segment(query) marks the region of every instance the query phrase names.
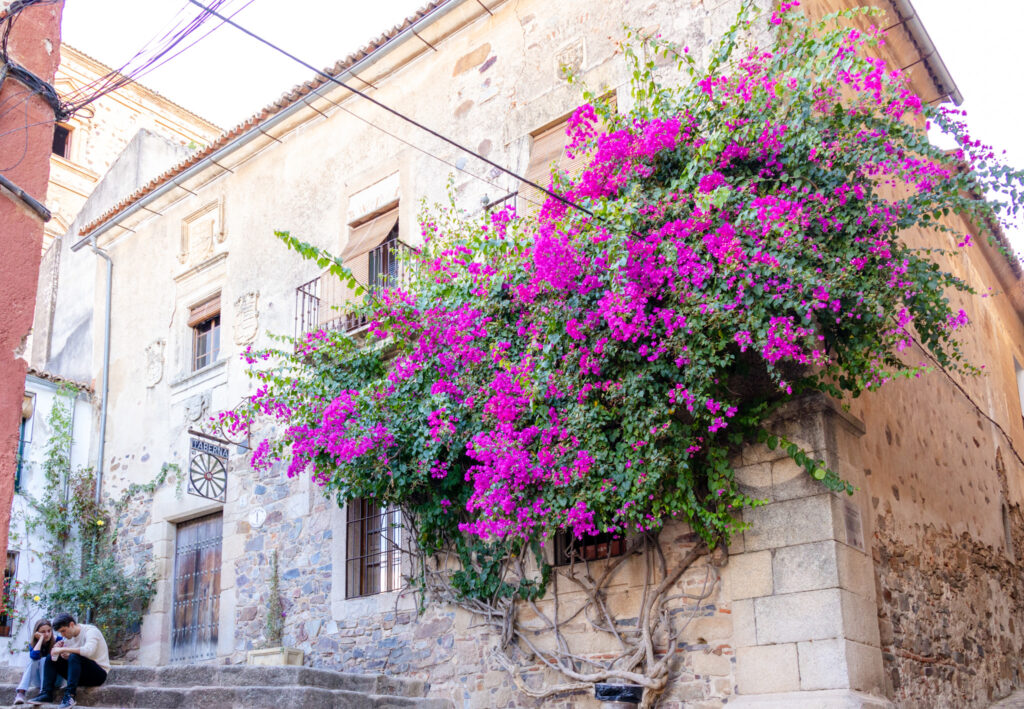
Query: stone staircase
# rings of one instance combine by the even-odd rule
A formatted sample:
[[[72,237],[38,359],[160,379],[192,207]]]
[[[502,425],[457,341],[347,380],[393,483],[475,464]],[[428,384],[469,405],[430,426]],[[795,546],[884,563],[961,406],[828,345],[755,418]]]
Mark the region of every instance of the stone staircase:
[[[79,706],[109,709],[205,709],[212,707],[233,709],[455,709],[449,700],[424,697],[429,686],[422,681],[378,675],[345,673],[294,666],[277,667],[238,665],[175,665],[161,667],[113,666],[105,685],[94,688],[80,688],[77,697]],[[11,706],[22,669],[0,667],[0,706]],[[55,700],[60,701],[63,692],[57,690]]]

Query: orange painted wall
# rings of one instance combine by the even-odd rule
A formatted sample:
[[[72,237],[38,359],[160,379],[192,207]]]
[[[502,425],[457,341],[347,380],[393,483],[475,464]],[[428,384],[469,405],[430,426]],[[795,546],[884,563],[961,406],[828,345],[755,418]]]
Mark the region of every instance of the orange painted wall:
[[[27,363],[18,357],[32,323],[44,225],[40,217],[10,192],[0,187],[0,353],[0,543],[6,551],[15,475],[22,400]],[[52,143],[54,112],[45,100],[29,91],[19,82],[8,77],[0,88],[0,174],[41,202],[46,196]],[[59,61],[60,31],[63,0],[28,7],[16,16],[8,46],[9,58],[47,82],[52,80]]]

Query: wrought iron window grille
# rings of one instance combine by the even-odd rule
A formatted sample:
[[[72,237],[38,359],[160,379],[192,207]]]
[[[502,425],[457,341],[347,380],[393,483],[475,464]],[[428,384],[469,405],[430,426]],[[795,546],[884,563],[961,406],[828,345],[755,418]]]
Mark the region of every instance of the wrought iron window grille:
[[[580,539],[576,538],[568,531],[563,531],[554,536],[554,566],[562,566],[581,561],[594,561],[608,559],[626,554],[627,542],[625,537],[606,532],[595,535],[586,536]]]
[[[356,296],[341,279],[328,273],[299,286],[296,290],[295,338],[323,329],[350,332],[354,332],[367,325],[367,319],[356,314],[351,307],[357,303]],[[363,301],[377,297],[385,288],[403,284],[405,274],[402,265],[404,255],[412,251],[411,247],[397,240],[397,226],[384,242],[355,259],[350,267],[359,283],[366,288]]]
[[[381,508],[371,500],[358,498],[349,502],[347,509],[346,534],[346,598],[357,598],[397,590],[401,585],[401,556],[402,528],[400,511],[392,508]]]

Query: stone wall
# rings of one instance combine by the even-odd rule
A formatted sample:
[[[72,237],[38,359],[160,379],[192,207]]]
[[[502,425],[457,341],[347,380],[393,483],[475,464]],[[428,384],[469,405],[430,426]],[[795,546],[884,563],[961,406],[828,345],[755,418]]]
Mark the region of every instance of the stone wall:
[[[1024,549],[1024,521],[1019,504],[1008,509],[1005,518],[1011,543],[1000,549],[979,542],[966,532],[960,534],[931,525],[917,526],[918,538],[896,537],[891,510],[879,515],[873,549],[878,585],[879,621],[889,692],[898,705],[907,709],[930,709],[934,707],[979,707],[1010,694],[1024,680],[1024,568],[1015,557],[1014,551]]]
[[[234,649],[224,662],[245,662],[245,652],[265,644],[265,618],[270,575],[270,554],[278,549],[281,592],[286,618],[283,644],[304,650],[306,663],[312,667],[408,676],[430,682],[432,695],[451,698],[461,707],[579,707],[598,706],[592,695],[578,693],[545,700],[533,699],[517,691],[511,678],[492,657],[497,637],[475,623],[468,613],[448,606],[436,606],[419,613],[412,593],[386,593],[359,599],[344,599],[342,511],[332,501],[299,480],[286,478],[279,466],[263,473],[241,473],[242,457],[237,463],[239,498],[247,509],[264,509],[267,515],[259,528],[244,520],[233,523],[233,532],[242,538],[242,555],[224,561],[233,565],[236,600]],[[724,591],[722,571],[703,559],[681,578],[678,589],[698,596],[705,587],[712,594],[702,602],[675,607],[686,630],[681,637],[674,684],[662,705],[669,709],[722,707],[734,691],[734,653],[729,639],[733,631],[731,608]],[[640,558],[623,575],[613,600],[621,605],[639,597]],[[696,540],[682,528],[667,529],[663,536],[669,561],[691,549]],[[607,649],[581,625],[568,634],[585,655]],[[536,664],[523,673],[522,680],[530,686],[565,681]],[[293,512],[308,499],[309,513],[298,517]],[[225,519],[225,535],[232,523]]]
[[[881,666],[869,556],[861,550],[863,529],[850,527],[847,499],[829,493],[779,452],[752,445],[737,458],[738,472],[752,494],[768,502],[750,514],[751,529],[735,537],[729,553],[702,558],[682,576],[675,590],[704,600],[677,599],[672,607],[681,631],[670,685],[661,707],[715,709],[757,696],[785,693],[794,706],[838,696],[859,698],[857,706],[886,706],[866,693],[881,690]],[[306,479],[288,479],[280,464],[260,473],[248,468],[246,455],[235,455],[231,463],[232,486],[225,513],[223,593],[233,593],[235,606],[221,604],[228,650],[220,661],[244,663],[246,651],[264,646],[271,554],[278,551],[281,591],[286,617],[283,644],[304,650],[306,663],[314,667],[409,676],[430,682],[432,694],[468,707],[597,707],[590,692],[537,700],[518,690],[513,679],[493,657],[498,638],[463,611],[435,605],[420,614],[413,594],[387,593],[356,599],[345,599],[345,512]],[[860,433],[855,422],[821,398],[791,406],[777,424],[782,432],[853,477],[852,443]],[[629,559],[608,594],[609,605],[620,619],[635,618],[645,571],[642,555]],[[565,631],[578,654],[609,657],[614,648],[580,620]],[[684,526],[674,524],[662,533],[662,543],[670,566],[697,542]],[[533,688],[565,681],[536,663],[520,674],[520,681]],[[563,613],[572,612],[573,597],[562,586]],[[549,610],[551,595],[538,604]]]

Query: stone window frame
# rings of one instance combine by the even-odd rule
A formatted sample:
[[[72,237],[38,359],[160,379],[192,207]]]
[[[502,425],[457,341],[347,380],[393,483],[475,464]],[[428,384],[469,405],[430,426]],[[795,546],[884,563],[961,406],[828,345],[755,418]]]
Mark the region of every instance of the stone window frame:
[[[62,130],[66,132],[63,144],[63,152],[58,152],[52,149],[52,154],[67,161],[72,161],[72,153],[74,142],[74,138],[75,128],[67,122],[58,122],[54,124],[54,131],[53,142],[55,147],[58,130]]]
[[[346,598],[347,580],[347,541],[346,537],[348,514],[348,504],[343,505],[331,504],[332,555],[331,604],[331,617],[335,622],[348,622],[355,618],[366,617],[382,613],[391,613],[397,611],[416,611],[415,592],[401,586],[397,590],[385,591],[371,595],[350,598]],[[407,555],[401,555],[401,575],[406,575],[412,571],[411,561]]]
[[[402,590],[403,555],[400,548],[402,535],[401,512],[393,507],[376,505],[372,499],[358,498],[346,504],[345,543],[346,548],[345,597],[349,600]],[[359,539],[358,553],[352,548],[352,541]]]
[[[558,567],[571,565],[573,561],[596,562],[606,561],[626,554],[628,547],[629,539],[626,535],[606,532],[595,535],[589,535],[582,540],[577,540],[574,545],[571,530],[561,530],[551,538],[551,565]],[[572,556],[569,555],[572,548]]]
[[[190,307],[188,326],[191,332],[191,351],[189,372],[193,373],[200,372],[214,366],[221,360],[222,310],[221,298],[222,292],[218,291],[214,294],[202,299]],[[203,356],[209,358],[200,363],[199,346],[208,332],[211,340],[207,349]],[[201,331],[208,323],[210,328]]]
[[[193,224],[209,216],[212,220],[212,248],[226,240],[226,232],[224,220],[224,198],[218,197],[195,210],[181,219],[181,230],[178,259],[181,264],[186,264],[194,247],[190,242],[190,232]]]
[[[234,503],[214,501],[186,494],[179,497],[173,486],[164,486],[156,492],[151,508],[153,517],[146,530],[146,536],[153,541],[153,556],[151,563],[157,571],[157,592],[144,616],[141,637],[143,653],[139,657],[144,664],[167,665],[170,659],[173,600],[173,583],[177,526],[182,523],[218,512],[224,516],[226,531],[230,512]],[[235,542],[238,535],[225,532],[222,541],[221,572],[221,586],[218,658],[230,654],[234,644],[234,568],[229,545]]]

